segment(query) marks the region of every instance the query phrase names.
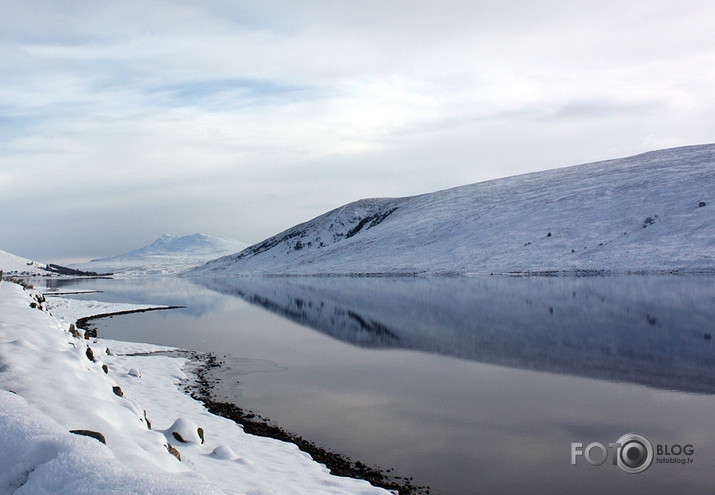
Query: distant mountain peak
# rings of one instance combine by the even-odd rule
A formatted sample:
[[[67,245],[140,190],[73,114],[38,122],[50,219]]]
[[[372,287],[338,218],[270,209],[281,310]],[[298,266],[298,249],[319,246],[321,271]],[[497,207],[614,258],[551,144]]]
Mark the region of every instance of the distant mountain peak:
[[[92,260],[92,263],[123,261],[133,261],[144,260],[148,258],[190,256],[210,259],[239,251],[246,247],[246,243],[228,238],[198,233],[183,236],[179,236],[167,233],[162,235],[151,243],[138,249],[117,256]]]
[[[74,266],[84,269],[89,269],[136,275],[168,275],[177,273],[219,257],[239,252],[245,248],[247,244],[238,240],[201,233],[197,233],[181,236],[165,233],[149,244],[129,252],[116,256],[91,260],[91,262]]]
[[[179,237],[171,234],[163,234],[163,235],[156,239],[150,244],[147,246],[153,246],[158,247],[164,245]]]

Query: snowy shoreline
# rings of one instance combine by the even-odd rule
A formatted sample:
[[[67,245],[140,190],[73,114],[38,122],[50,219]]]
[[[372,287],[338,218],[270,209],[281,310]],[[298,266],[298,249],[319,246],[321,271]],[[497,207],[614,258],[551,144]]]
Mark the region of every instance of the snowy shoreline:
[[[493,276],[498,277],[558,277],[571,278],[621,276],[715,276],[715,267],[704,267],[702,268],[681,268],[658,270],[636,270],[584,269],[562,270],[558,269],[527,271],[479,271],[451,272],[331,272],[309,273],[242,273],[199,275],[192,273],[183,273],[176,276],[180,278],[209,279],[262,278],[417,278],[449,278]]]
[[[183,367],[190,377],[181,384],[182,389],[194,399],[202,403],[210,413],[236,422],[248,434],[266,437],[297,445],[301,451],[308,453],[314,460],[326,466],[332,474],[369,481],[373,486],[385,488],[403,495],[422,493],[427,487],[413,486],[410,479],[396,479],[389,476],[388,471],[371,467],[338,453],[327,450],[300,436],[287,431],[276,425],[269,419],[244,409],[233,403],[214,400],[212,392],[214,384],[208,376],[212,369],[221,367],[224,363],[213,353],[203,353],[184,349],[172,348],[168,350],[160,350],[136,353],[135,355],[165,355],[182,357],[190,361]],[[76,327],[83,330],[93,337],[97,337],[97,332],[90,322],[100,319],[120,315],[181,308],[186,306],[156,306],[94,315],[80,318],[76,321]]]
[[[293,444],[248,434],[234,421],[209,413],[202,403],[187,395],[180,385],[190,379],[185,370],[189,358],[155,354],[175,348],[110,340],[77,338],[70,333],[70,324],[83,317],[118,311],[146,310],[150,307],[42,297],[40,293],[3,280],[0,284],[0,462],[5,467],[0,475],[0,493],[100,493],[109,491],[139,493],[345,493],[366,494],[389,493],[362,480],[335,476]]]

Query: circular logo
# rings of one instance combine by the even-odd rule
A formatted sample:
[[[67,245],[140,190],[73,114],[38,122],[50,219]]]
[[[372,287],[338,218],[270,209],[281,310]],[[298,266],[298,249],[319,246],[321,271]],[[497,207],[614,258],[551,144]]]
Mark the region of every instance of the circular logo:
[[[653,448],[650,442],[644,436],[633,433],[629,433],[621,437],[617,442],[620,446],[617,451],[617,465],[624,471],[628,473],[635,474],[645,471],[650,465],[653,459]]]

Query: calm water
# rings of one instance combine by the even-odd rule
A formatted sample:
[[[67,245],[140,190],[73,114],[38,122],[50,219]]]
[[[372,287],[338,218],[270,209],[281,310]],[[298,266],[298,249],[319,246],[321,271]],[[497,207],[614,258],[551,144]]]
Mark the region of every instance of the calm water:
[[[715,277],[638,277],[579,278],[439,278],[435,279],[319,278],[267,278],[193,281],[178,279],[76,281],[74,287],[101,289],[104,293],[78,297],[129,302],[187,305],[187,309],[122,316],[104,320],[97,326],[102,337],[176,346],[226,355],[226,366],[216,374],[218,399],[236,402],[315,442],[373,465],[390,467],[441,494],[498,493],[715,493],[715,342],[707,336],[715,333]],[[627,474],[609,462],[594,467],[581,458],[571,466],[571,442],[608,444],[633,431],[647,437],[653,445],[694,445],[691,464],[654,463],[643,474]]]

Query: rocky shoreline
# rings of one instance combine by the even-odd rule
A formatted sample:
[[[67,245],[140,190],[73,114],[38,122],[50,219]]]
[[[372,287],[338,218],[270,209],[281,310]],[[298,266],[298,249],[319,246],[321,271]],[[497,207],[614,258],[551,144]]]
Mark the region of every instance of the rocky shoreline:
[[[342,476],[366,480],[374,486],[390,490],[400,495],[430,495],[429,487],[412,485],[412,479],[390,475],[390,470],[372,467],[343,455],[327,450],[300,436],[287,431],[275,425],[268,419],[231,403],[213,400],[211,393],[214,385],[208,376],[211,371],[221,367],[222,363],[215,354],[207,353],[186,352],[196,367],[190,371],[195,377],[195,382],[186,384],[185,390],[193,398],[203,403],[210,413],[230,419],[243,426],[245,432],[254,435],[267,437],[295,444],[302,451],[307,453],[316,461],[326,466],[333,475]]]

